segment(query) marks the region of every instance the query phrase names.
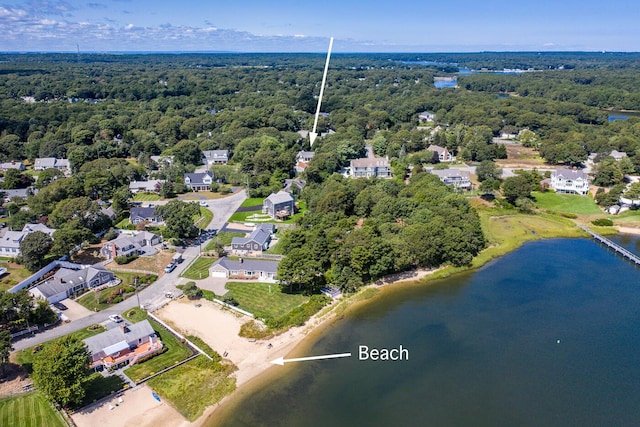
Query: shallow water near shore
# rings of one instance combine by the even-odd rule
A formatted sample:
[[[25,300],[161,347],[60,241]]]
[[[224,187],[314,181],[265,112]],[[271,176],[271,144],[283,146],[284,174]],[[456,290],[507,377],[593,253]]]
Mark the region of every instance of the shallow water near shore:
[[[383,292],[383,296],[361,306],[308,342],[300,356],[352,352],[352,358],[295,363],[271,372],[255,385],[246,389],[229,411],[215,412],[205,424],[211,426],[442,426],[637,425],[640,413],[637,397],[640,393],[640,364],[636,363],[640,348],[640,269],[588,239],[554,239],[525,244],[521,249],[494,261],[479,270],[425,286],[408,286]],[[380,348],[396,348],[400,345],[409,350],[409,361],[358,361],[358,345]],[[638,237],[624,237],[625,246],[636,252]]]

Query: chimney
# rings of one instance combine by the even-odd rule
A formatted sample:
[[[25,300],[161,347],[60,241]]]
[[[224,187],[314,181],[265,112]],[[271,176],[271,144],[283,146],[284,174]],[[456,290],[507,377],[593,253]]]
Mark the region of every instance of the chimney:
[[[120,327],[123,333],[126,334],[128,331],[127,325],[126,324],[122,324]]]

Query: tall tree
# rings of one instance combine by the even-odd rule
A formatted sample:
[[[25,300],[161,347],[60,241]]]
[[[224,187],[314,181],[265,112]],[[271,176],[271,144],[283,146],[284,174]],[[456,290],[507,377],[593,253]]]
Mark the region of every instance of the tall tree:
[[[89,373],[88,368],[91,361],[90,355],[85,343],[74,337],[66,336],[49,343],[34,358],[32,379],[39,390],[50,400],[64,407],[80,404],[85,395],[83,384]]]
[[[20,243],[20,249],[22,262],[29,271],[34,272],[43,267],[46,263],[45,259],[53,245],[53,239],[47,234],[41,231],[34,231],[34,232],[27,234]]]
[[[9,361],[10,352],[13,350],[12,345],[10,332],[7,330],[2,330],[0,333],[0,377],[4,376],[4,367]]]

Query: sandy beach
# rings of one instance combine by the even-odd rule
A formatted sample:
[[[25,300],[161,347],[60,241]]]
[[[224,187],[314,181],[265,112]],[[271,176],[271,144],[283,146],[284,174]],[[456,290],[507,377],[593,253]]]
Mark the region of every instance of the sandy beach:
[[[618,226],[618,231],[621,233],[634,234],[639,235],[640,233],[640,228],[630,227]]]

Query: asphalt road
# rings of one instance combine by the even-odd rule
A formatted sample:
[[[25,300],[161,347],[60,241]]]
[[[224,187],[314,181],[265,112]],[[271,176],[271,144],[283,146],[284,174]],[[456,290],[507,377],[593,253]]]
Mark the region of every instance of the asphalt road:
[[[104,310],[80,319],[56,327],[31,337],[21,339],[13,343],[14,350],[19,350],[39,344],[85,328],[91,325],[106,321],[109,315],[122,313],[127,310],[138,306],[138,298],[134,296],[122,302]],[[138,293],[140,304],[146,307],[156,307],[167,300],[166,293],[170,292],[175,295],[177,290],[175,286],[180,280],[180,275],[200,253],[200,244],[186,248],[183,254],[184,261],[178,265],[174,272],[164,274],[155,282]],[[207,228],[219,230],[246,198],[246,192],[243,190],[225,198],[212,200],[208,200],[209,208],[213,213],[214,218]],[[202,246],[206,245],[205,241]]]

